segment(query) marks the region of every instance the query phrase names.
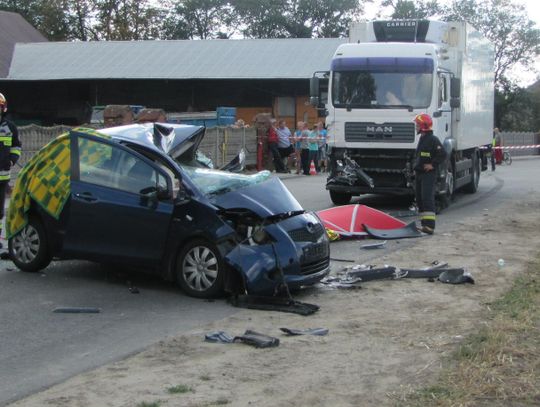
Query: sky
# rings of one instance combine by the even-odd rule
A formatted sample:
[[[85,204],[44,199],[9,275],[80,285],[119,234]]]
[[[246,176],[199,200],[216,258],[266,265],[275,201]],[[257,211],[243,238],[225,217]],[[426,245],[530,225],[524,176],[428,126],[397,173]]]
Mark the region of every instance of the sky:
[[[540,79],[540,55],[536,60],[535,68],[537,72],[522,72],[522,70],[516,70],[516,72],[511,72],[511,76],[516,79],[519,85],[525,87],[530,85]],[[540,0],[513,0],[513,3],[524,5],[528,13],[530,19],[536,23],[536,27],[540,30]],[[373,4],[366,4],[365,9],[366,13],[365,14],[367,19],[370,20],[376,18],[376,14],[380,9],[380,4],[381,0],[374,0]],[[445,0],[440,1],[440,3],[445,3]],[[386,9],[390,11],[390,8]]]

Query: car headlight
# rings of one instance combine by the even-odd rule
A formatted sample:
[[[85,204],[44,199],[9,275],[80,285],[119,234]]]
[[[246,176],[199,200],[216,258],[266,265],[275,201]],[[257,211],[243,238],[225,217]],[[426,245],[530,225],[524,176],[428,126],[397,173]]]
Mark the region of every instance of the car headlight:
[[[262,225],[258,225],[254,226],[250,226],[248,229],[248,233],[249,239],[250,244],[253,245],[257,244],[258,245],[267,243],[269,240],[269,236],[264,229]]]

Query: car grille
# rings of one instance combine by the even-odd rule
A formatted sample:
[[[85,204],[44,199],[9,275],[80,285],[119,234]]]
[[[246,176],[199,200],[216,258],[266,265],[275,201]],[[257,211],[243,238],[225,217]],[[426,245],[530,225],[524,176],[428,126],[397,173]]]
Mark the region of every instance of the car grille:
[[[328,256],[326,258],[313,262],[301,265],[301,268],[300,273],[303,275],[309,275],[317,273],[324,270],[329,267],[330,260]]]
[[[398,143],[413,143],[415,140],[415,132],[414,123],[397,123],[391,122],[387,123],[377,124],[370,122],[345,122],[345,142],[367,142]]]
[[[322,234],[324,233],[324,228],[322,224],[318,223],[313,225],[313,227],[310,232],[307,228],[303,228],[290,231],[288,233],[292,240],[296,242],[317,242]]]

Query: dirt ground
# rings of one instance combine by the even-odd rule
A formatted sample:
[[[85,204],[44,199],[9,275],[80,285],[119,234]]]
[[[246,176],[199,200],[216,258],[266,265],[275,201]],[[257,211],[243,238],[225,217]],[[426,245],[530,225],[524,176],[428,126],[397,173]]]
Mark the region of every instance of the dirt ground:
[[[527,203],[512,203],[478,217],[467,219],[436,235],[419,239],[413,246],[383,256],[379,265],[388,264],[411,267],[424,267],[437,258],[457,267],[464,266],[475,278],[476,284],[452,285],[418,279],[366,282],[358,290],[312,289],[297,299],[321,305],[320,311],[309,317],[277,312],[242,310],[234,316],[203,326],[184,335],[156,344],[145,351],[127,359],[74,377],[65,382],[13,404],[11,406],[194,406],[230,405],[235,406],[382,406],[395,404],[399,394],[435,381],[442,357],[455,349],[463,338],[483,324],[483,311],[488,303],[510,287],[511,281],[538,252],[540,245],[540,196],[531,194]],[[242,334],[246,328],[280,338],[280,347],[267,349],[256,349],[244,344],[218,344],[204,342],[204,333],[222,329],[233,336]],[[283,336],[279,327],[300,328],[324,327],[330,329],[327,336]],[[167,389],[181,385],[190,389],[186,392],[170,394]],[[506,261],[502,269],[496,264],[499,257]],[[338,270],[347,263],[334,263],[334,269]]]

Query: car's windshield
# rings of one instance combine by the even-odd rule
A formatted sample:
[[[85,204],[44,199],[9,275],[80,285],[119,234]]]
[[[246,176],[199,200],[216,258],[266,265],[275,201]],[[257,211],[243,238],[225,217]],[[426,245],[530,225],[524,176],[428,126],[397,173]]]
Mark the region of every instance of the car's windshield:
[[[390,108],[424,108],[430,106],[432,94],[433,68],[433,61],[428,58],[343,58],[332,61],[333,72],[332,79],[332,104],[338,108],[360,108],[367,109]]]
[[[208,196],[221,194],[232,191],[238,190],[245,187],[261,183],[268,179],[271,174],[269,171],[262,171],[255,174],[249,175],[233,173],[205,168],[195,167],[181,164],[182,168],[202,193]]]

